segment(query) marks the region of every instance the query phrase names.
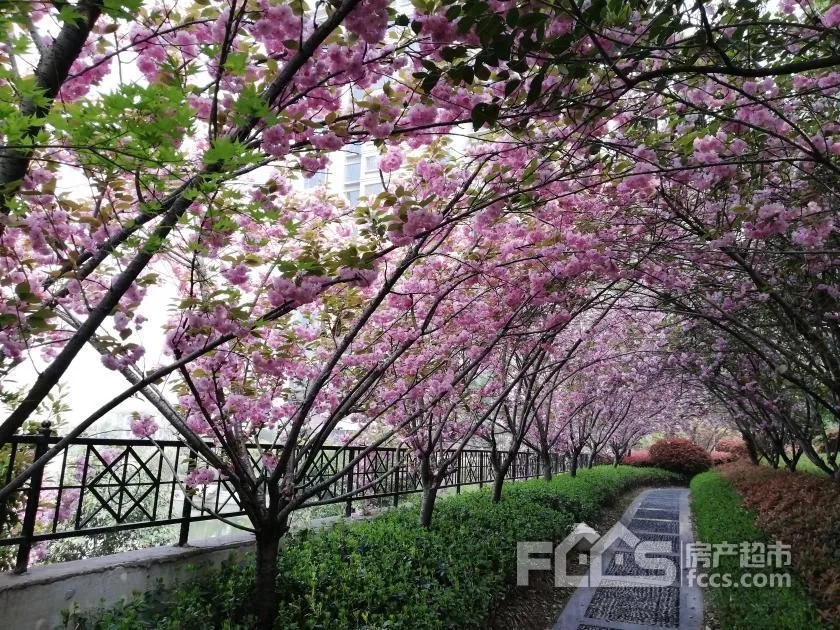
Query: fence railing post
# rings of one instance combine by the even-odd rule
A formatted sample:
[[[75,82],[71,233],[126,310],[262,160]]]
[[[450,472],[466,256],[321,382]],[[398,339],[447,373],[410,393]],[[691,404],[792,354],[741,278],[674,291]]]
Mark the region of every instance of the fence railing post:
[[[32,475],[27,495],[26,505],[22,529],[22,540],[19,544],[15,567],[12,573],[19,574],[26,572],[31,551],[43,477],[43,466]],[[36,440],[33,462],[38,459],[48,450],[48,442],[51,432],[51,422],[43,421]]]
[[[184,493],[185,492],[183,501],[181,518],[182,518],[179,534],[178,546],[183,546],[187,545],[189,537],[191,511],[192,509],[192,503],[189,499],[186,492],[186,484]],[[190,448],[187,469],[187,476],[195,469],[197,460],[197,454]]]
[[[462,473],[463,461],[463,457],[464,453],[462,449],[458,454],[457,462],[456,475],[456,494],[460,494],[461,490]]]
[[[352,514],[352,495],[350,494],[353,490],[353,479],[354,467],[350,467],[347,473],[347,477],[346,492],[348,496],[345,508],[345,516],[349,518]],[[349,462],[353,460],[354,456],[352,447],[349,447],[347,451],[347,461]]]
[[[402,464],[402,456],[400,451],[400,447],[397,447],[395,454],[396,459],[394,477],[394,491],[393,506],[398,507],[400,491],[400,472]]]

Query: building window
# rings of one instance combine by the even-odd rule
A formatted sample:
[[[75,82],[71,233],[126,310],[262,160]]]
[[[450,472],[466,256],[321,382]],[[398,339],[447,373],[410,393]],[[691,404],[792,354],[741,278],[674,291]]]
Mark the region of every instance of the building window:
[[[369,197],[373,197],[377,195],[384,190],[381,182],[376,182],[365,185],[364,189],[365,195]]]
[[[347,200],[351,205],[356,205],[359,199],[360,195],[360,186],[358,182],[352,184],[346,184],[345,187],[344,193]]]
[[[322,186],[326,186],[327,182],[327,171],[319,171],[309,178],[304,178],[304,189],[313,189]]]
[[[361,147],[357,146],[349,146],[345,155],[345,183],[357,182],[360,180],[361,170]]]
[[[365,157],[365,172],[370,173],[379,171],[379,155],[369,155]]]
[[[358,182],[360,179],[361,170],[360,172],[360,160],[352,161],[348,160],[345,164],[345,182]]]
[[[361,146],[356,145],[352,145],[347,147],[345,154],[344,181],[344,192],[345,196],[350,203],[354,205],[358,201],[360,194],[361,164]]]

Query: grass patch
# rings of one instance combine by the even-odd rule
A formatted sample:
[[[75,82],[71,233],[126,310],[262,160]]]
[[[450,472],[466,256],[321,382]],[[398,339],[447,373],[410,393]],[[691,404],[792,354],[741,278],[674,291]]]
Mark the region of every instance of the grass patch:
[[[601,506],[609,504],[626,491],[639,486],[675,483],[678,476],[658,469],[604,466],[580,471],[577,478],[562,475],[549,482],[539,480],[507,484],[501,503],[492,503],[486,490],[439,498],[430,529],[417,527],[417,509],[397,509],[369,521],[342,523],[329,530],[303,531],[289,537],[279,556],[281,601],[276,627],[291,630],[323,628],[408,628],[415,629],[484,628],[494,603],[503,597],[515,582],[516,543],[520,541],[561,541],[575,522],[593,517]],[[230,565],[219,571],[204,571],[178,589],[143,594],[111,610],[73,614],[68,626],[81,629],[189,628],[251,628],[249,604],[254,572],[250,565]]]
[[[778,630],[797,630],[823,627],[819,620],[817,608],[800,579],[792,574],[790,587],[740,588],[709,588],[710,599],[722,628],[735,630],[771,627]],[[740,496],[719,473],[708,472],[697,476],[691,481],[692,507],[696,524],[698,541],[704,543],[769,542],[768,536],[757,526],[755,513],[743,507]],[[772,573],[791,573],[790,568],[765,567],[761,569],[741,568],[739,555],[720,555],[720,566],[714,571],[730,574],[733,582],[739,582],[743,574]]]
[[[797,467],[797,471],[808,472],[806,473],[814,474],[819,476],[828,477],[828,474],[824,470],[820,468],[809,459],[803,456],[799,461]]]
[[[828,477],[828,474],[824,470],[820,468],[806,456],[802,455],[797,463],[796,472],[803,472],[824,477]],[[773,467],[766,458],[760,456],[759,463],[763,466],[771,468]],[[782,462],[779,466],[778,470],[787,470]]]

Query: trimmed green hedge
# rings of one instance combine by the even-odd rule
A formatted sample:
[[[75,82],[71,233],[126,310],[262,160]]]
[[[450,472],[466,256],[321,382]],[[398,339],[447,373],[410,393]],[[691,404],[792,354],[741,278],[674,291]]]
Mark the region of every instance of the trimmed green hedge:
[[[486,490],[439,498],[429,530],[417,527],[417,509],[396,509],[370,521],[337,524],[333,529],[299,533],[289,538],[279,556],[281,603],[276,627],[288,630],[326,628],[424,628],[483,627],[490,610],[514,582],[517,541],[561,541],[575,522],[591,518],[602,507],[633,487],[674,483],[678,476],[661,470],[606,466],[580,471],[576,479],[563,474],[546,483],[540,480],[506,484],[502,502],[493,505]],[[126,604],[94,614],[75,614],[73,620],[81,628],[111,629],[160,628],[247,628],[252,626],[248,605],[253,576],[253,567],[231,564],[218,571],[204,571],[178,590],[147,593]]]
[[[759,588],[709,588],[708,593],[720,626],[729,630],[764,628],[799,630],[822,627],[813,601],[796,575],[791,574],[791,585]],[[739,495],[718,473],[708,472],[695,476],[691,483],[692,506],[699,542],[712,543],[768,542],[767,536],[756,526],[754,514],[742,506]],[[721,555],[717,572],[731,574],[733,582],[738,582],[743,574],[770,573],[790,573],[790,567],[740,568],[738,555]]]

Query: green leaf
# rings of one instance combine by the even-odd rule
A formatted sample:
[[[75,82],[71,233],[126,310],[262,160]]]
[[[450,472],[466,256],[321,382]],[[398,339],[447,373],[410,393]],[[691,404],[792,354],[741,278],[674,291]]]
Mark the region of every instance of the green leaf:
[[[490,126],[495,123],[498,118],[499,112],[499,108],[498,104],[492,103],[479,103],[474,106],[471,112],[471,117],[474,129],[476,131],[485,125]]]
[[[24,281],[20,283],[15,286],[15,292],[18,297],[22,299],[26,299],[32,293],[31,288],[29,282],[24,280]]]
[[[163,244],[163,239],[159,236],[152,234],[143,245],[142,250],[143,248],[144,253],[151,254],[155,253],[160,250]]]
[[[114,18],[132,19],[136,17],[142,6],[143,0],[103,0],[102,5],[104,14]]]
[[[523,29],[530,29],[541,23],[546,21],[547,15],[539,12],[535,12],[521,16],[518,20],[519,27]]]
[[[225,162],[242,153],[243,149],[242,145],[227,138],[222,137],[216,139],[213,144],[204,154],[204,160],[205,164],[209,165],[217,163]]]
[[[545,76],[545,71],[541,70],[531,81],[525,102],[530,105],[537,101],[541,94],[543,81]]]
[[[486,48],[492,48],[495,38],[504,31],[505,26],[501,17],[494,13],[492,13],[481,18],[477,24],[475,29],[481,43]]]
[[[519,21],[520,14],[517,7],[513,7],[507,12],[506,17],[506,22],[511,28],[516,27]]]
[[[235,75],[244,75],[246,70],[249,59],[249,54],[246,52],[233,52],[229,54],[225,63],[225,68],[231,73]]]
[[[421,84],[421,88],[427,93],[430,93],[438,83],[441,75],[435,72],[436,73],[430,73],[426,75]]]
[[[248,118],[254,117],[259,118],[266,118],[270,113],[270,109],[268,105],[262,97],[255,85],[251,84],[247,84],[239,95],[235,103],[235,111],[239,114]]]
[[[461,45],[457,46],[449,46],[445,47],[441,50],[440,55],[443,60],[451,63],[456,59],[464,57],[467,55],[467,50],[465,46]]]
[[[511,79],[506,83],[504,93],[506,97],[511,95],[523,82],[519,79]]]
[[[84,21],[84,17],[81,12],[77,10],[74,6],[68,4],[64,4],[59,11],[59,20],[64,23],[73,25],[82,23]]]

